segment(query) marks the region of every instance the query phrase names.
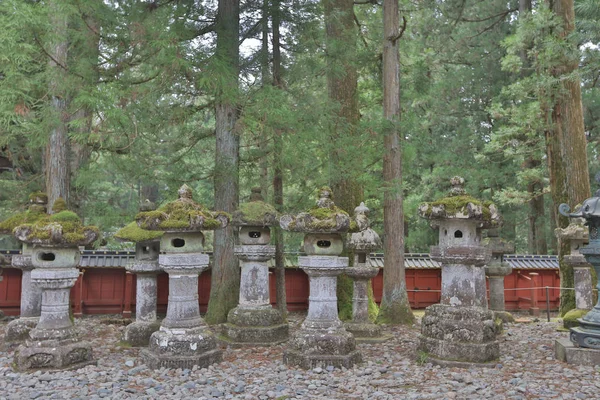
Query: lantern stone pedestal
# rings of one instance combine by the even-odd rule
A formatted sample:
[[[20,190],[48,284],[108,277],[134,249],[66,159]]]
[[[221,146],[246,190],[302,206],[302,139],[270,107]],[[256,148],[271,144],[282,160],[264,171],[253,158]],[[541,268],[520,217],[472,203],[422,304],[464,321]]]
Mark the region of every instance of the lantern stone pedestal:
[[[20,317],[12,321],[7,325],[4,339],[6,344],[21,343],[29,337],[29,333],[37,324],[40,318],[42,297],[41,288],[32,282],[32,272],[34,268],[31,257],[32,249],[30,245],[24,243],[22,249],[22,253],[12,257],[12,267],[22,270],[20,309]]]
[[[45,247],[40,246],[33,249],[32,260],[36,268],[32,273],[32,283],[39,286],[42,291],[42,299],[41,314],[37,326],[29,332],[29,337],[24,345],[19,346],[15,354],[16,369],[23,371],[31,369],[50,369],[79,368],[86,365],[95,364],[92,355],[92,347],[88,342],[79,340],[69,314],[70,305],[69,300],[70,291],[79,276],[79,271],[75,268],[79,265],[80,253],[77,247],[67,248]]]
[[[346,275],[353,279],[353,317],[351,321],[344,324],[346,330],[352,333],[355,337],[356,342],[361,343],[374,343],[386,341],[391,337],[388,336],[382,336],[381,327],[373,323],[369,318],[368,305],[369,301],[368,296],[368,289],[370,280],[378,274],[379,269],[364,265],[360,265],[345,269]]]
[[[504,322],[514,322],[514,316],[505,310],[505,296],[504,285],[505,277],[511,273],[512,269],[508,263],[503,260],[504,254],[510,253],[514,252],[514,245],[501,239],[496,229],[489,229],[487,236],[487,243],[486,247],[491,251],[491,260],[485,267],[485,273],[489,280],[489,307],[494,313],[494,317],[500,319]]]
[[[345,323],[345,329],[354,335],[357,343],[373,343],[382,342],[389,339],[391,336],[382,336],[381,327],[373,323],[369,317],[369,302],[368,293],[370,285],[370,280],[379,273],[379,269],[371,267],[370,258],[370,252],[382,247],[382,245],[379,235],[373,230],[369,226],[368,214],[370,210],[362,202],[354,211],[354,217],[356,221],[361,221],[368,227],[364,230],[359,232],[353,233],[347,237],[346,247],[354,252],[353,263],[353,267],[345,269],[345,274],[353,280],[353,306],[352,321]]]
[[[253,188],[249,202],[240,204],[240,208],[233,213],[231,225],[239,226],[239,245],[235,247],[235,253],[240,260],[241,270],[239,301],[238,306],[229,312],[227,322],[224,327],[224,333],[223,340],[236,347],[248,345],[272,345],[288,340],[288,328],[280,311],[271,306],[270,299],[269,271],[267,262],[275,256],[275,246],[269,245],[271,236],[270,227],[278,223],[277,212],[273,206],[263,201],[260,188]]]
[[[235,254],[241,259],[241,272],[239,305],[228,313],[228,322],[224,325],[226,343],[236,346],[253,345],[271,345],[283,342],[288,339],[288,325],[284,322],[280,311],[272,307],[270,303],[269,274],[267,261],[275,255],[275,247],[268,245],[243,245],[235,247]]]
[[[356,348],[355,339],[351,333],[345,330],[342,323],[338,317],[336,288],[337,278],[346,268],[348,264],[348,258],[333,256],[314,256],[298,257],[299,266],[308,274],[310,287],[309,307],[307,316],[300,328],[291,337],[283,358],[285,364],[299,366],[306,369],[329,366],[350,368],[355,364],[360,363],[362,359],[360,352]]]
[[[222,360],[222,352],[218,349],[216,339],[200,315],[198,299],[198,277],[200,273],[208,268],[209,256],[200,252],[202,249],[203,237],[201,232],[188,233],[165,233],[161,240],[161,249],[168,253],[159,255],[159,265],[169,276],[169,294],[167,314],[161,324],[160,329],[151,335],[148,349],[142,350],[142,355],[145,362],[150,368],[191,368],[195,366],[202,368]]]
[[[587,261],[583,254],[580,253],[580,249],[589,241],[588,228],[584,225],[586,220],[579,218],[572,220],[570,224],[564,229],[557,228],[555,231],[556,236],[561,242],[567,240],[570,245],[570,254],[563,257],[563,262],[571,266],[574,272],[574,278],[575,300],[576,308],[569,311],[563,317],[563,328],[570,328],[579,326],[579,319],[589,311],[593,306],[593,287],[591,270],[591,266]]]
[[[160,328],[160,324],[157,320],[157,274],[161,272],[158,261],[159,253],[159,242],[142,242],[136,243],[136,260],[125,268],[136,275],[136,320],[126,327],[123,340],[132,346],[136,347],[148,345],[151,335]]]
[[[453,187],[449,197],[432,203],[424,203],[419,208],[420,215],[430,220],[433,227],[439,228],[439,245],[431,248],[431,259],[441,263],[442,275],[441,303],[427,307],[422,323],[419,349],[429,355],[429,361],[444,366],[462,367],[496,365],[489,363],[499,358],[499,345],[496,339],[498,330],[495,324],[493,312],[487,309],[487,303],[484,265],[489,262],[491,255],[490,250],[481,245],[481,229],[499,225],[500,218],[493,204],[486,205],[466,194],[463,188],[464,179],[455,176],[452,180]]]

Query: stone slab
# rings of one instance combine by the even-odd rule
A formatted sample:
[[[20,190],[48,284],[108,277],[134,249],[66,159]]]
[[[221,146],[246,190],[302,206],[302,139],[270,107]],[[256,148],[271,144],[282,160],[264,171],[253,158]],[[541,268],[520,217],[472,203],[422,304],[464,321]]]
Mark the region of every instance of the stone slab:
[[[292,350],[285,350],[283,357],[284,364],[292,366],[298,366],[304,369],[310,369],[318,367],[325,368],[328,366],[332,366],[338,368],[350,368],[353,366],[362,362],[362,356],[358,350],[353,351],[346,355],[327,355],[305,354]]]
[[[571,364],[578,365],[591,366],[600,365],[600,350],[577,347],[568,339],[559,339],[555,341],[555,359]]]
[[[133,347],[143,347],[148,346],[151,335],[160,328],[160,323],[156,321],[157,322],[144,322],[136,321],[126,326],[123,337],[123,341],[127,343]]]
[[[142,358],[147,366],[152,369],[169,368],[178,369],[176,368],[187,369],[192,369],[195,365],[200,369],[222,361],[222,351],[218,349],[206,352],[202,354],[191,356],[171,355],[173,356],[155,354],[147,349],[141,351]]]
[[[19,318],[9,322],[6,328],[4,340],[6,344],[22,342],[29,338],[29,332],[36,327],[36,326],[40,318],[33,317],[29,318]]]
[[[288,340],[288,336],[289,328],[287,324],[282,324],[270,326],[240,326],[229,323],[224,324],[224,341],[230,344],[245,345],[249,346],[255,344],[263,346],[281,343]]]
[[[15,361],[16,369],[20,371],[44,369],[51,370],[76,369],[89,365],[96,365],[96,361],[93,358],[92,348],[90,343],[83,341],[62,343],[58,346],[44,346],[43,342],[37,342],[26,346],[21,344],[15,353]]]

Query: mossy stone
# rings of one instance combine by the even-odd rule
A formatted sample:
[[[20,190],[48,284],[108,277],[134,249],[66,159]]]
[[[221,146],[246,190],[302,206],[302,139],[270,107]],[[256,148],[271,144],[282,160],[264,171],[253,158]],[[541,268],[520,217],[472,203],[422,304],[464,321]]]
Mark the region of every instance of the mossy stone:
[[[572,309],[563,316],[563,324],[564,328],[568,328],[567,329],[579,326],[580,324],[578,320],[579,319],[585,316],[589,311],[590,310],[576,309]]]
[[[23,242],[33,244],[48,246],[79,246],[87,245],[95,241],[99,237],[100,233],[98,228],[94,226],[84,226],[82,222],[75,213],[67,210],[63,210],[53,215],[44,214],[33,223],[25,223],[18,226],[14,229],[14,233],[17,238]]]
[[[258,200],[241,204],[238,210],[235,211],[232,216],[232,224],[237,225],[264,226],[273,226],[277,221],[278,214],[275,208],[271,205],[262,201]]]
[[[147,230],[140,228],[136,222],[132,222],[122,228],[114,234],[114,237],[120,240],[132,242],[136,243],[150,241],[158,239],[165,233],[161,231],[157,231]]]

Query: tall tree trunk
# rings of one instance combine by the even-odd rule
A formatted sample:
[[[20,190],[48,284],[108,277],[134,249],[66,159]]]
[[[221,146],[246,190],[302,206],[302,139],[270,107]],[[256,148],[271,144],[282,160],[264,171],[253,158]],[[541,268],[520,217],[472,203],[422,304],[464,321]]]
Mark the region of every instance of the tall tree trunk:
[[[399,15],[398,2],[394,0],[384,0],[383,5],[384,40],[383,61],[383,108],[384,116],[388,121],[384,138],[384,153],[383,176],[385,188],[384,197],[384,268],[382,301],[378,318],[378,322],[383,323],[408,324],[413,322],[414,318],[411,310],[406,288],[404,258],[404,225],[402,187],[402,155],[398,124],[401,116],[400,97],[399,38]]]
[[[284,244],[283,230],[279,226],[275,226],[275,244],[276,248],[275,261],[276,291],[277,307],[285,319],[287,318],[287,299],[285,283],[285,267]],[[283,213],[283,168],[282,164],[283,148],[283,130],[277,128],[274,132],[273,151],[273,199],[275,207],[279,213]],[[281,19],[280,0],[273,0],[271,12],[272,18],[272,22],[273,74],[273,85],[279,88],[283,88],[282,73],[281,69],[280,32]]]
[[[527,185],[527,191],[530,199],[528,202],[529,215],[528,238],[528,250],[530,254],[547,254],[547,244],[545,238],[545,218],[544,205],[543,186],[542,182],[534,181],[530,181]],[[541,161],[533,157],[529,157],[525,162],[524,167],[529,169],[536,168],[541,164]]]
[[[68,43],[67,33],[68,23],[68,16],[61,10],[60,1],[54,0],[48,4],[49,16],[51,23],[52,29],[49,35],[48,52],[50,58],[48,64],[49,77],[48,86],[50,101],[50,136],[46,147],[44,160],[45,178],[45,189],[48,196],[48,212],[52,213],[53,203],[60,197],[69,203],[70,193],[70,167],[69,163],[70,151],[69,140],[67,128],[68,117],[67,108],[67,94],[65,89]]]
[[[348,139],[356,136],[356,126],[359,120],[358,97],[358,73],[355,65],[356,51],[356,43],[358,35],[354,19],[354,0],[323,0],[325,13],[326,40],[327,54],[327,77],[328,97],[337,108],[330,124],[330,134],[332,147],[330,151],[332,166],[330,180],[337,205],[351,214],[354,208],[364,200],[364,189],[356,178],[360,171],[361,162],[355,158],[350,161],[348,147],[351,143]],[[337,288],[339,316],[342,320],[352,319],[352,303],[353,281],[344,274],[338,277],[338,284]]]
[[[572,74],[578,67],[578,58],[565,56],[562,65],[552,71],[556,77],[560,77],[560,92],[556,95],[554,106],[551,111],[552,125],[547,134],[547,157],[549,166],[552,195],[555,206],[565,202],[573,206],[583,202],[590,194],[590,189],[582,106],[581,97],[580,80]],[[575,25],[573,0],[554,0],[551,4],[553,12],[563,20],[563,31],[559,34],[567,40],[568,35],[572,33]],[[570,243],[563,240],[559,247],[559,258],[562,287],[572,288],[574,284],[573,269],[562,260],[564,256],[570,254]],[[564,314],[575,307],[574,290],[561,290],[560,314]],[[567,218],[561,216],[554,210],[558,227],[565,228],[569,222]],[[570,46],[577,46],[574,42]]]
[[[218,10],[216,56],[222,69],[222,86],[217,94],[215,107],[216,119],[216,142],[214,179],[215,193],[215,209],[231,213],[239,207],[239,137],[236,127],[238,116],[237,103],[238,97],[239,51],[238,41],[239,33],[239,0],[219,0]],[[238,260],[234,253],[237,233],[230,224],[226,228],[216,230],[214,236],[214,261],[212,269],[211,290],[206,320],[210,325],[225,322],[229,311],[237,305],[239,298],[240,273]]]

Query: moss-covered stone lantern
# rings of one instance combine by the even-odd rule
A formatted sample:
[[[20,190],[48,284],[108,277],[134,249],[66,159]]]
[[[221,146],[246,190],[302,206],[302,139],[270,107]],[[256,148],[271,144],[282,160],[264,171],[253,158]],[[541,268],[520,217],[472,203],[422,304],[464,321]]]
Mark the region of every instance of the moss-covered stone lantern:
[[[600,272],[600,189],[596,191],[593,197],[586,199],[580,207],[573,213],[569,213],[569,206],[565,204],[561,204],[558,211],[565,216],[576,219],[584,218],[589,229],[589,244],[585,246],[577,248],[577,243],[574,244],[570,251],[577,251],[585,257],[586,261],[592,265],[598,275]],[[578,320],[580,326],[571,328],[570,331],[570,340],[575,346],[592,350],[585,353],[589,364],[600,364],[600,296],[598,302],[587,314]],[[579,235],[580,239],[579,244],[584,240],[583,231]],[[600,172],[596,176],[596,180],[600,185]],[[600,289],[600,279],[596,288]],[[569,357],[567,353],[567,362]]]
[[[222,354],[217,346],[216,339],[200,315],[198,297],[198,275],[209,267],[209,256],[203,253],[204,237],[202,230],[211,230],[225,227],[229,221],[227,213],[211,211],[193,200],[192,191],[186,184],[179,189],[179,198],[153,211],[140,212],[136,217],[137,226],[145,230],[162,232],[160,246],[159,265],[169,276],[169,296],[166,318],[162,321],[160,329],[151,335],[148,349],[142,351],[143,358],[150,368],[191,368],[195,366],[202,368],[221,360]]]
[[[260,188],[253,188],[249,202],[241,204],[239,209],[232,215],[232,224],[239,227],[239,239],[240,245],[235,246],[235,253],[241,261],[241,272],[239,302],[238,306],[231,310],[228,315],[228,321],[225,325],[225,339],[235,345],[269,345],[279,343],[288,339],[288,324],[284,322],[281,312],[270,305],[269,273],[268,262],[275,254],[275,246],[270,245],[270,227],[278,223],[278,216],[274,207],[264,202],[260,192]]]
[[[422,323],[419,348],[430,355],[430,360],[439,364],[461,366],[467,363],[484,363],[497,359],[499,355],[499,346],[496,339],[497,331],[493,314],[487,307],[484,265],[490,261],[491,251],[481,244],[481,230],[497,227],[501,224],[501,219],[493,203],[480,201],[467,194],[463,188],[464,179],[460,177],[451,178],[452,189],[449,196],[434,202],[420,204],[418,215],[429,220],[432,227],[439,229],[439,245],[431,247],[431,258],[441,263],[442,274],[441,303],[427,307]]]
[[[70,316],[70,291],[79,276],[78,268],[80,259],[79,246],[89,245],[100,236],[97,227],[84,226],[77,214],[67,210],[64,200],[60,198],[55,201],[53,209],[54,214],[44,216],[35,222],[22,224],[13,229],[18,240],[33,246],[31,257],[32,263],[35,268],[32,273],[32,282],[40,287],[42,291],[41,315],[35,328],[30,331],[29,338],[24,345],[19,346],[15,354],[15,363],[18,370],[46,368],[73,368],[94,363],[91,345],[87,342],[79,339]]]
[[[304,250],[307,255],[299,257],[298,264],[307,274],[309,278],[310,292],[308,313],[299,330],[291,336],[288,347],[284,353],[284,363],[299,366],[306,369],[321,366],[349,367],[361,361],[361,354],[356,348],[355,340],[352,334],[345,330],[338,316],[336,287],[338,275],[344,271],[348,265],[348,257],[339,257],[343,249],[343,241],[341,235],[351,230],[351,219],[347,213],[334,205],[332,189],[325,187],[320,189],[316,207],[295,216],[285,215],[280,220],[280,225],[284,230],[304,233]],[[353,228],[357,228],[354,221]]]
[[[14,344],[22,342],[28,338],[30,330],[34,328],[38,323],[41,311],[41,300],[42,296],[40,287],[31,283],[31,275],[34,268],[31,258],[32,246],[26,243],[22,243],[22,248],[21,253],[12,257],[12,267],[22,270],[21,288],[20,309],[19,318],[12,321],[6,326],[4,341],[8,344]],[[8,234],[12,235],[14,228],[24,223],[34,223],[46,215],[47,197],[44,193],[36,192],[29,196],[29,207],[27,211],[15,215],[0,223],[0,234]]]
[[[509,275],[512,271],[510,264],[504,260],[504,254],[510,253],[514,253],[514,245],[511,243],[499,237],[498,229],[489,229],[484,243],[491,253],[491,258],[489,262],[485,267],[485,273],[489,280],[489,304],[490,308],[494,313],[495,318],[499,318],[504,322],[514,322],[514,319],[510,313],[505,310],[505,301],[504,284],[505,276]]]
[[[135,260],[126,266],[127,270],[136,274],[136,310],[135,321],[126,327],[123,337],[123,341],[135,347],[148,345],[150,336],[161,327],[157,320],[157,276],[161,271],[158,261],[160,250],[160,238],[165,234],[161,231],[153,231],[140,228],[135,221],[117,231],[114,235],[118,240],[135,243]],[[146,201],[140,208],[141,212],[154,211],[156,208],[153,203]]]
[[[585,224],[585,220],[581,218],[573,218],[568,226],[565,229],[557,228],[554,233],[560,242],[568,241],[570,244],[570,254],[563,257],[563,262],[569,265],[573,268],[574,274],[575,300],[576,308],[569,311],[563,317],[563,326],[568,329],[579,325],[578,320],[590,310],[594,304],[593,281],[591,271],[591,266],[580,252],[581,248],[588,243],[589,239],[588,228]]]
[[[370,257],[371,252],[382,247],[382,243],[379,235],[369,227],[361,232],[353,233],[347,236],[346,248],[354,253],[353,267],[345,270],[346,275],[353,279],[354,283],[353,290],[353,306],[352,321],[345,324],[345,329],[352,333],[355,337],[357,342],[377,342],[390,339],[381,335],[381,327],[373,323],[369,317],[369,302],[368,293],[371,279],[378,274],[379,269],[371,266]],[[354,211],[355,214],[354,219],[359,221],[363,219],[367,220],[368,227],[368,214],[370,210],[362,202]]]

